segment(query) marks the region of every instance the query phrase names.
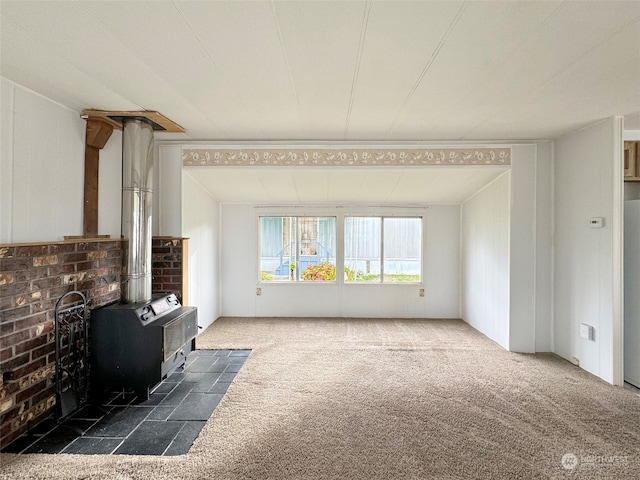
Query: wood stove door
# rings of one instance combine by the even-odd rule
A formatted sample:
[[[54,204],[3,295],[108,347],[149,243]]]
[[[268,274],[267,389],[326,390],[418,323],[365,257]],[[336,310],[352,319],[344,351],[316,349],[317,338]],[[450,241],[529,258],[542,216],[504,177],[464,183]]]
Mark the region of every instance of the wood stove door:
[[[196,336],[197,318],[196,309],[191,307],[183,307],[184,312],[163,327],[163,357],[165,362],[172,358],[183,349],[186,344]]]

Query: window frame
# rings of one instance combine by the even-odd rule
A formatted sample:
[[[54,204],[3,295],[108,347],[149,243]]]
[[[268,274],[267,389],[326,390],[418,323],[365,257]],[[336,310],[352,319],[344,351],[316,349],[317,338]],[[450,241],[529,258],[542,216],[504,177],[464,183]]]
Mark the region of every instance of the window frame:
[[[425,287],[425,270],[426,266],[425,253],[427,238],[425,234],[426,212],[428,206],[420,207],[421,212],[411,211],[412,207],[404,208],[398,208],[392,212],[382,213],[378,211],[362,211],[358,208],[352,209],[348,212],[331,212],[324,208],[317,210],[311,205],[303,214],[292,208],[266,208],[262,211],[257,211],[262,207],[256,207],[257,243],[257,260],[256,264],[257,278],[257,285],[261,287],[278,285],[282,286],[305,285],[346,286],[358,288],[364,286],[394,286],[401,287],[418,286]],[[343,275],[336,274],[335,280],[319,281],[305,281],[300,279],[301,272],[296,272],[296,280],[262,280],[261,274],[262,234],[261,217],[293,217],[301,219],[311,217],[321,218],[328,217],[335,219],[335,264],[336,272],[345,272],[345,219],[349,217],[373,217],[381,219],[381,244],[384,240],[384,218],[414,218],[420,220],[420,238],[419,242],[420,254],[420,277],[419,281],[398,282],[384,281],[384,269],[381,273],[381,280],[374,282],[362,282],[346,281]],[[381,245],[380,255],[381,264],[383,264],[384,251]],[[296,242],[296,263],[298,263],[299,246]],[[336,206],[332,207],[341,210],[346,207]]]
[[[344,281],[345,285],[424,285],[424,215],[392,214],[383,215],[379,214],[363,214],[353,213],[353,214],[344,214],[342,223],[344,231],[347,218],[380,218],[380,224],[379,237],[380,242],[379,247],[380,277],[379,281]],[[415,281],[399,282],[385,281],[385,219],[418,219],[420,222],[420,228],[419,251],[420,256],[419,263],[419,280]],[[344,233],[341,252],[343,265],[346,269],[346,260],[345,249],[346,233]]]
[[[301,254],[303,244],[302,231],[301,233],[303,219],[313,218],[317,220],[325,218],[333,219],[334,223],[334,242],[335,242],[333,255],[336,272],[338,271],[338,251],[339,247],[338,232],[338,215],[334,214],[316,214],[312,213],[302,214],[272,214],[267,213],[258,215],[258,283],[264,285],[326,284],[337,284],[338,275],[336,273],[336,279],[332,280],[312,281],[314,280],[303,280],[301,276],[303,272],[298,267],[301,262],[300,258],[306,256]],[[294,249],[294,254],[291,258],[296,266],[294,278],[275,280],[263,280],[262,275],[262,240],[263,236],[262,225],[262,218],[291,218],[295,219],[295,240],[289,243],[295,243]],[[321,243],[315,238],[316,247]]]

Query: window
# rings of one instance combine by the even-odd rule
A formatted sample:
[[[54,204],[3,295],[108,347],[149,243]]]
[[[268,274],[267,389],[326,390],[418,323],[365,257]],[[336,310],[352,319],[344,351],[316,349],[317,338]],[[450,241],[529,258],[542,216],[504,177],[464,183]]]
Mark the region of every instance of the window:
[[[336,275],[336,217],[289,217],[271,216],[269,217],[260,217],[260,281],[290,282],[303,281],[335,281]]]
[[[403,282],[417,283],[421,281],[422,225],[421,218],[411,217],[407,218],[395,217],[345,217],[344,246],[345,282],[382,283],[394,283]]]
[[[259,220],[260,228],[260,282],[335,282],[337,278],[336,272],[337,260],[343,270],[338,279],[347,283],[420,283],[422,270],[422,217],[344,216],[344,232],[340,239],[341,248],[337,251],[337,217],[301,216],[261,216]]]

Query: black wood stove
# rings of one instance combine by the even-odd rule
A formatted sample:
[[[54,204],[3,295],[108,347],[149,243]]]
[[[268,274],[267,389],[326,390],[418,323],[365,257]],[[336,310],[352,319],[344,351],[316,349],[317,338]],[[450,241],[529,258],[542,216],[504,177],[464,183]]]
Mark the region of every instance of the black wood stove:
[[[155,296],[150,302],[129,304],[120,303],[93,310],[91,317],[90,337],[91,341],[91,390],[95,400],[104,390],[123,389],[135,392],[138,396],[146,398],[150,389],[171,373],[184,364],[187,354],[195,348],[195,339],[197,327],[197,308],[181,306],[175,294]]]
[[[147,396],[150,389],[185,362],[186,356],[194,347],[197,324],[196,308],[182,306],[174,294],[157,296],[152,295],[151,215],[152,211],[153,161],[153,140],[154,122],[144,117],[135,116],[123,119],[122,174],[122,232],[124,257],[121,287],[122,303],[92,310],[90,322],[90,366],[91,394],[98,401],[100,393],[108,389],[129,389],[143,397]]]

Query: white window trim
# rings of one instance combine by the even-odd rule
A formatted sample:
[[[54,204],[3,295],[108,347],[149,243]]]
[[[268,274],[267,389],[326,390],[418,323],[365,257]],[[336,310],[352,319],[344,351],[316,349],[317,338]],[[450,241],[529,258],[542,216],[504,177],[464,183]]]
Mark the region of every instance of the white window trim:
[[[424,228],[424,215],[419,215],[397,214],[345,214],[341,223],[343,230],[341,249],[342,271],[344,271],[344,220],[348,217],[354,217],[363,218],[368,217],[381,219],[380,232],[380,282],[343,282],[346,286],[360,285],[382,285],[386,286],[391,285],[398,286],[402,285],[415,286],[422,286],[424,283],[424,245],[425,241]],[[420,280],[417,282],[384,282],[384,221],[385,218],[411,218],[420,219],[421,226],[420,239]]]
[[[273,287],[280,288],[304,286],[337,286],[350,288],[397,287],[425,287],[425,244],[426,240],[425,229],[425,212],[416,213],[415,209],[427,210],[430,206],[405,208],[401,207],[377,207],[380,209],[372,212],[367,206],[357,207],[348,207],[337,205],[331,207],[297,206],[256,206],[255,221],[258,226],[257,259],[257,285],[261,287]],[[343,275],[336,274],[336,280],[319,282],[307,281],[262,281],[260,268],[261,240],[260,217],[336,217],[336,272],[344,272],[344,218],[349,217],[386,217],[419,218],[421,222],[421,273],[419,282],[345,282]],[[337,212],[334,210],[345,210],[346,207],[350,210]]]

